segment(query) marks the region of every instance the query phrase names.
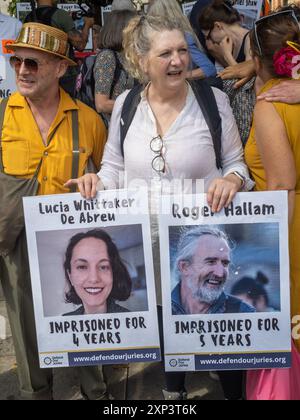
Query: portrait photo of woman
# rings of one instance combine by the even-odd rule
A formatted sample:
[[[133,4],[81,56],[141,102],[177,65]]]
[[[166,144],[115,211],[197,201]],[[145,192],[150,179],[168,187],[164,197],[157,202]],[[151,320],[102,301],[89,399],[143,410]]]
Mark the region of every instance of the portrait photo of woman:
[[[148,311],[147,269],[145,265],[142,226],[138,224],[98,228],[69,229],[37,232],[37,240],[39,267],[39,273],[43,305],[44,317],[87,315]]]
[[[104,230],[96,229],[83,233],[79,233],[72,237],[67,248],[64,265],[66,284],[66,288],[65,299],[67,303],[72,303],[76,305],[80,305],[76,310],[63,315],[80,315],[89,314],[129,312],[129,310],[116,303],[115,300],[124,301],[128,299],[130,295],[132,287],[131,279],[127,269],[121,259],[117,248],[109,235]]]

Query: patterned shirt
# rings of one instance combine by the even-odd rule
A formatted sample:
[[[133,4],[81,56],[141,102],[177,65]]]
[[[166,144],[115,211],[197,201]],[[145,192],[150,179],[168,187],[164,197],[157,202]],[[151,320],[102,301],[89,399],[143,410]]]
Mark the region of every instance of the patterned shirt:
[[[134,80],[127,72],[124,68],[124,55],[120,52],[116,52],[120,65],[121,63],[120,69],[119,76],[116,81],[115,78],[117,63],[114,51],[107,49],[103,49],[98,53],[95,64],[94,68],[95,90],[95,94],[99,94],[106,95],[111,99],[115,100],[117,97],[127,89],[131,89],[134,84]],[[110,116],[109,114],[103,114],[109,120]]]
[[[239,89],[235,89],[234,85],[237,81],[236,79],[228,80],[223,80],[223,88],[224,92],[228,95],[232,109],[238,128],[241,139],[244,146],[245,146],[249,136],[252,123],[253,113],[256,100],[256,96],[254,86],[255,81],[255,77],[254,77]]]

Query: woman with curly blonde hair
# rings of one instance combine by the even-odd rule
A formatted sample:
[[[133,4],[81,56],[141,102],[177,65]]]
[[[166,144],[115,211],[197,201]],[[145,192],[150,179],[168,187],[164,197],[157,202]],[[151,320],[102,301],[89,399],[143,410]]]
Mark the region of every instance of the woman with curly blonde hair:
[[[188,45],[189,52],[191,56],[191,68],[188,74],[188,79],[195,79],[199,78],[212,77],[216,76],[216,69],[214,65],[207,56],[187,18],[183,13],[180,5],[177,0],[152,0],[149,6],[147,13],[148,16],[156,16],[162,18],[160,19],[176,20],[180,21],[185,33],[185,37]]]

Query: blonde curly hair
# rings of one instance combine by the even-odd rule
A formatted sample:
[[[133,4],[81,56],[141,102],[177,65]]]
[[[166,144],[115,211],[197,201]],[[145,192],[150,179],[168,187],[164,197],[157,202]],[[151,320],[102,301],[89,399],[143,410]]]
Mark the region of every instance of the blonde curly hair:
[[[177,0],[152,0],[148,8],[147,12],[147,16],[156,16],[163,20],[168,19],[173,19],[181,21],[182,26],[185,32],[193,36],[195,42],[198,48],[203,52],[203,48],[200,43],[187,17],[183,13],[182,9]]]
[[[182,22],[178,19],[162,19],[156,16],[147,16],[144,15],[131,19],[129,23],[123,32],[123,47],[126,59],[126,68],[130,75],[142,83],[146,83],[148,80],[147,76],[143,70],[139,60],[147,55],[151,48],[151,35],[155,32],[178,30],[184,35],[184,28]]]

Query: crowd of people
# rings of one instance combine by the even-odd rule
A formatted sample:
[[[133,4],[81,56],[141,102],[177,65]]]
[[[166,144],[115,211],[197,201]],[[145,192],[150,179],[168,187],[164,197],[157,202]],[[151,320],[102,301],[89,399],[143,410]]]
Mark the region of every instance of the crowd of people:
[[[0,104],[0,182],[6,190],[11,188],[13,178],[30,179],[35,176],[39,182],[38,195],[65,193],[77,190],[87,199],[93,198],[100,189],[123,188],[141,178],[149,186],[152,242],[161,344],[163,351],[160,260],[157,212],[160,196],[169,192],[170,182],[175,179],[203,180],[208,203],[214,213],[228,207],[238,191],[264,191],[287,190],[289,203],[290,257],[292,317],[300,314],[300,251],[296,241],[300,232],[300,127],[299,123],[300,99],[300,82],[296,80],[293,57],[300,55],[300,9],[296,6],[288,6],[257,20],[250,31],[242,26],[239,14],[228,0],[197,1],[188,21],[176,0],[151,0],[147,13],[138,13],[130,1],[114,1],[112,11],[99,32],[93,69],[93,110],[77,99],[76,82],[77,72],[74,51],[84,49],[89,28],[93,26],[93,18],[86,18],[83,31],[77,31],[68,15],[54,6],[52,0],[39,0],[36,12],[28,16],[11,48],[10,64],[15,72],[18,91]],[[258,273],[256,278],[242,278],[231,291],[233,296],[225,294],[222,288],[227,279],[231,250],[227,239],[220,231],[197,228],[182,238],[182,252],[176,260],[179,281],[172,294],[172,311],[177,314],[244,312],[265,311],[269,304],[263,273]],[[10,253],[0,253],[0,275],[13,335],[22,397],[30,399],[52,399],[52,372],[47,369],[40,369],[39,365],[25,229],[21,230]],[[127,311],[114,300],[131,293],[131,282],[125,267],[119,262],[126,285],[115,287],[115,276],[111,271],[112,258],[120,258],[107,234],[96,230],[86,236],[77,235],[71,239],[66,255],[65,270],[67,286],[66,301],[80,305],[73,315],[93,313],[93,299],[84,294],[82,264],[98,265],[101,259],[101,276],[106,277],[107,301],[98,304],[102,312]],[[101,367],[78,367],[83,397],[89,399],[107,399],[108,395]],[[213,135],[207,120],[197,98],[204,88],[203,82],[215,100],[220,120],[220,151],[216,151]],[[245,399],[243,386],[247,379],[244,371],[227,372],[218,373],[227,400]],[[187,398],[184,372],[169,373],[165,374],[166,385],[162,395],[168,400]],[[123,108],[128,105],[127,96],[136,104],[121,147],[120,139],[122,134]],[[206,267],[203,237],[206,245],[219,250],[212,264]],[[217,294],[213,295],[203,287],[207,278],[220,286]],[[251,376],[251,387],[260,381],[261,370]],[[74,261],[74,254],[81,254],[79,270]],[[203,288],[194,292],[200,277]],[[300,353],[300,340],[294,340],[295,347]],[[195,267],[198,263],[202,267],[200,275]],[[3,224],[0,211],[0,232]]]

